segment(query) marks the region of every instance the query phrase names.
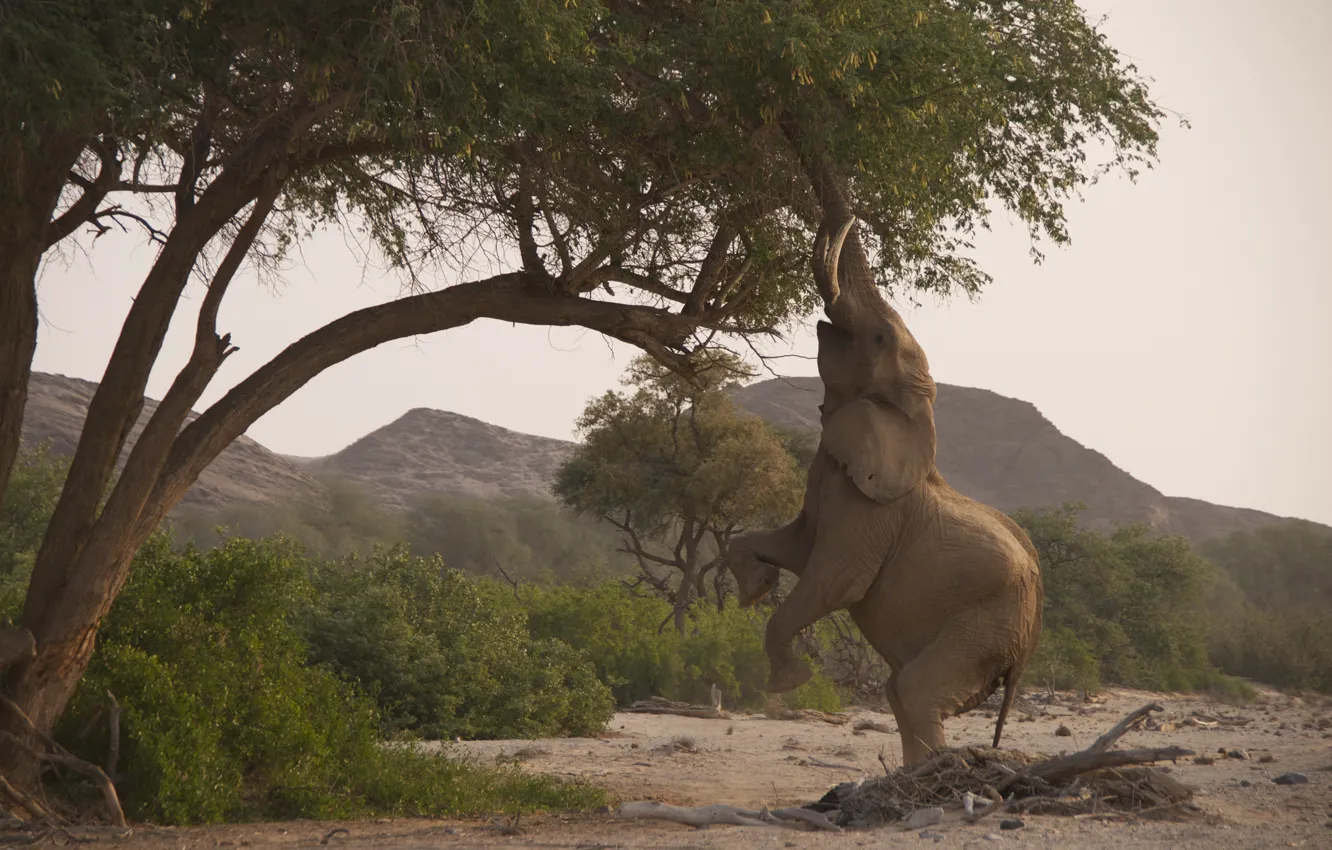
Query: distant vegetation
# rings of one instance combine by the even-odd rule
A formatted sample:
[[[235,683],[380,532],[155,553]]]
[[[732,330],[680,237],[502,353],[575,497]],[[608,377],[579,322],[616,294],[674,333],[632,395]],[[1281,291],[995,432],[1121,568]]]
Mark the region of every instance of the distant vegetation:
[[[577,517],[551,500],[532,498],[485,499],[437,493],[419,498],[407,512],[383,510],[360,484],[343,479],[323,480],[328,494],[328,505],[303,502],[235,504],[212,513],[193,509],[179,511],[170,526],[177,541],[211,549],[233,535],[257,539],[280,533],[291,537],[313,554],[331,558],[371,552],[376,545],[391,546],[405,542],[415,554],[440,556],[448,565],[474,573],[536,581],[585,579],[605,575],[622,575],[633,569],[633,559],[617,550],[619,538],[614,529],[601,521]]]
[[[1209,638],[1211,657],[1226,670],[1278,685],[1332,693],[1332,535],[1312,523],[1294,521],[1202,543],[1200,552],[1223,570],[1223,577],[1218,579],[1208,606],[1212,620]]]

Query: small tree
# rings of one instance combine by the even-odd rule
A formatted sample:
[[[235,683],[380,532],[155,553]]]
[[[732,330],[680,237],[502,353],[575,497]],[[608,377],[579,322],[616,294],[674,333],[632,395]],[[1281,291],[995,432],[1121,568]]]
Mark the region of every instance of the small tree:
[[[781,436],[757,417],[738,411],[725,391],[750,373],[739,358],[713,352],[697,383],[686,381],[645,356],[636,359],[622,383],[637,389],[631,394],[610,392],[590,402],[577,425],[584,442],[559,469],[554,490],[562,502],[577,513],[596,515],[624,534],[623,551],[634,556],[640,569],[639,584],[645,583],[672,602],[675,626],[683,634],[688,606],[706,596],[706,579],[712,574],[717,605],[725,603],[725,573],[718,568],[733,535],[747,528],[785,523],[799,508],[802,482],[796,459],[788,452]]]

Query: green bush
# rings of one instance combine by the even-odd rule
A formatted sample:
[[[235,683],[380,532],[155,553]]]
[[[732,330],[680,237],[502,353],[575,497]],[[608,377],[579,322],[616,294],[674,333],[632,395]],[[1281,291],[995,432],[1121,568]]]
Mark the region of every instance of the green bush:
[[[762,644],[767,611],[740,608],[731,600],[720,612],[715,606],[695,605],[690,609],[686,634],[682,636],[671,626],[672,606],[663,600],[636,596],[616,582],[605,582],[587,587],[525,587],[522,595],[532,636],[557,639],[578,649],[594,663],[598,677],[609,685],[619,706],[653,696],[696,702],[708,702],[713,684],[721,690],[726,706],[752,709],[767,700],[762,690],[769,669]],[[833,711],[840,709],[840,696],[833,685],[818,668],[813,679],[785,697],[787,705]]]
[[[403,547],[387,550],[378,547],[368,558],[353,556],[319,565],[313,572],[314,597],[304,621],[313,660],[364,686],[377,697],[388,730],[410,730],[427,737],[504,738],[594,734],[603,728],[615,709],[611,693],[585,658],[558,639],[531,639],[526,612],[506,587],[445,568],[440,558],[412,558]]]
[[[178,824],[255,818],[346,817],[368,814],[444,814],[518,807],[573,807],[596,804],[597,791],[509,773],[494,774],[413,750],[380,745],[378,712],[373,702],[328,670],[307,664],[308,648],[292,613],[307,609],[316,599],[302,550],[289,540],[231,540],[213,552],[173,551],[166,535],[158,534],[141,550],[124,590],[104,624],[91,665],[56,733],[91,761],[102,762],[107,749],[106,692],[111,690],[123,708],[119,790],[131,817]]]
[[[1040,554],[1046,604],[1042,640],[1052,645],[1036,658],[1050,676],[1063,681],[1102,682],[1162,691],[1187,691],[1208,687],[1218,675],[1208,658],[1203,600],[1209,576],[1216,569],[1196,554],[1182,536],[1153,536],[1145,525],[1125,525],[1107,534],[1078,527],[1077,516],[1083,506],[1070,504],[1051,511],[1016,511],[1013,518],[1027,531]],[[1086,659],[1094,660],[1095,676]]]
[[[1050,689],[1094,691],[1100,686],[1098,663],[1087,644],[1072,630],[1065,626],[1045,630],[1027,669],[1025,682],[1031,684]]]
[[[69,458],[50,452],[48,441],[32,448],[22,447],[15,461],[0,514],[0,614],[16,620],[21,610],[34,560],[61,491],[68,470]]]

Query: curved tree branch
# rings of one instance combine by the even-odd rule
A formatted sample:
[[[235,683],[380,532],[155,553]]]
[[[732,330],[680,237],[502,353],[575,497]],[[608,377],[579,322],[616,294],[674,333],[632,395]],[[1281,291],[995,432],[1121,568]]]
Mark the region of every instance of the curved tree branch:
[[[212,459],[259,418],[326,369],[354,355],[393,340],[455,328],[483,318],[542,326],[581,326],[670,358],[683,360],[685,341],[700,327],[747,334],[754,330],[716,321],[710,317],[686,317],[658,308],[549,293],[545,279],[518,271],[358,310],[330,323],[294,343],[239,384],[182,431],[166,467],[155,502],[174,504]]]

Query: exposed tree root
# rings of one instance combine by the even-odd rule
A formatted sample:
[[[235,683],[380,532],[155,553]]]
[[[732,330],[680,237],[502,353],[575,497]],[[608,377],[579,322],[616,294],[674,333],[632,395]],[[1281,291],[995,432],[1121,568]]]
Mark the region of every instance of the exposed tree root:
[[[122,829],[128,826],[114,785],[102,769],[71,754],[49,736],[39,731],[23,711],[8,697],[0,694],[0,704],[18,719],[26,735],[44,745],[47,749],[39,749],[24,739],[6,732],[0,732],[0,737],[40,760],[66,767],[91,779],[101,790],[109,818],[112,824]],[[24,793],[6,781],[5,795],[9,795],[11,789],[17,794]],[[20,803],[27,810],[27,803]]]

